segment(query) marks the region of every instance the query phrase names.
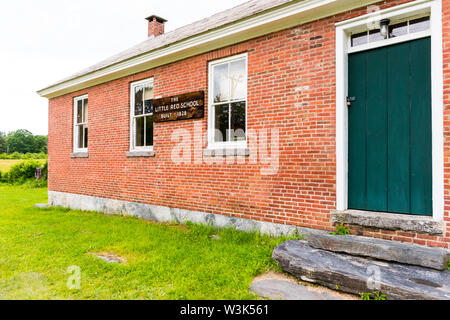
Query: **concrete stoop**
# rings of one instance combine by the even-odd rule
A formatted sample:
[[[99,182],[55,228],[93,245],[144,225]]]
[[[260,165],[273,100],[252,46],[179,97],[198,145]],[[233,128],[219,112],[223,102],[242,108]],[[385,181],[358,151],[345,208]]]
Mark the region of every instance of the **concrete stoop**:
[[[309,241],[297,240],[287,241],[275,248],[272,256],[279,264],[284,271],[303,281],[310,282],[330,288],[357,295],[365,293],[380,291],[390,300],[422,299],[431,300],[450,300],[450,270],[437,270],[426,267],[389,261],[376,260],[372,258],[356,256],[351,254],[376,255],[378,259],[393,260],[392,257],[386,257],[390,247],[381,247],[381,254],[376,253],[376,245],[367,239],[360,240],[371,248],[365,254],[359,245],[354,250],[349,243],[359,239],[353,239],[349,236],[329,236],[322,233],[319,238],[309,234],[304,237]],[[392,247],[396,247],[396,251],[391,251],[403,262],[419,262],[418,258],[412,258],[413,252],[407,245],[404,252],[400,243],[391,243]],[[441,269],[441,260],[437,251],[428,251],[434,254],[425,264]],[[439,252],[444,255],[443,261],[448,258],[446,250]],[[332,244],[333,240],[337,242],[342,241],[344,245]],[[414,247],[421,250],[432,249],[423,247],[419,248]],[[425,255],[427,251],[418,251]]]

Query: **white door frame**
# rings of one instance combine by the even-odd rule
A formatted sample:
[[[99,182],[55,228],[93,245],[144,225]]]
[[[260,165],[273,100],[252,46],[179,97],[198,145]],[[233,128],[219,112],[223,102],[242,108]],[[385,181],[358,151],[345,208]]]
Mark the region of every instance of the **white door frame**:
[[[426,13],[430,13],[430,33],[426,35],[431,37],[432,106],[432,185],[433,219],[437,221],[443,221],[444,215],[444,166],[443,111],[443,59],[442,36],[442,5],[441,0],[418,0],[383,10],[373,12],[345,21],[336,24],[336,166],[336,210],[341,211],[347,210],[348,196],[348,114],[346,98],[348,93],[348,58],[350,33],[364,26],[369,26],[382,19],[394,19]],[[394,42],[387,40],[371,44],[370,48],[389,45]],[[409,41],[412,37],[405,37],[403,41]],[[417,36],[424,37],[425,33]]]

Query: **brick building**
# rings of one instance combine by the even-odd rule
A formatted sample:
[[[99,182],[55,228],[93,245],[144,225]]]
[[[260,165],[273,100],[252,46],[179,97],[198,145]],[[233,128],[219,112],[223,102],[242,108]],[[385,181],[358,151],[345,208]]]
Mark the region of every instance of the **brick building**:
[[[165,20],[157,16],[149,16],[149,40],[39,91],[40,96],[49,98],[49,203],[82,209],[128,214],[159,221],[194,221],[278,234],[295,231],[298,226],[334,231],[336,223],[346,222],[353,234],[432,246],[450,248],[450,127],[448,105],[450,101],[449,0],[384,1],[254,0],[181,28],[164,34]]]

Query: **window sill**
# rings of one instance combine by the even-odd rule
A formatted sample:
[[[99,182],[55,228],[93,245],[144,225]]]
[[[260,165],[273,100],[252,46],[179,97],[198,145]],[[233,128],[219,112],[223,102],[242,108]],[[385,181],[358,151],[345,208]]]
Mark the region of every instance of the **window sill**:
[[[250,149],[246,148],[221,148],[219,149],[207,149],[203,150],[203,156],[206,157],[231,157],[238,156],[249,157],[250,155]]]
[[[156,155],[154,151],[130,151],[126,153],[126,157],[130,158],[143,157],[155,157],[155,155]]]
[[[71,153],[70,156],[72,158],[89,158],[89,153],[87,152],[73,152],[75,153]]]

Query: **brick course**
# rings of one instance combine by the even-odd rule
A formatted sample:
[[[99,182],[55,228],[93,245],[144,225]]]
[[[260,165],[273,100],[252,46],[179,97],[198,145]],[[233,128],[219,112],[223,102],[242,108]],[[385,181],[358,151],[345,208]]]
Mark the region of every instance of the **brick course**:
[[[51,99],[49,103],[49,190],[144,203],[328,230],[334,230],[330,220],[330,211],[336,208],[335,83],[335,23],[367,13],[366,7],[260,37],[143,72]],[[280,149],[279,168],[277,175],[261,175],[261,164],[252,162],[253,154],[242,163],[226,164],[174,164],[171,160],[171,152],[176,143],[171,141],[171,133],[177,129],[184,129],[193,136],[196,125],[207,133],[207,106],[205,119],[154,124],[154,150],[157,156],[149,158],[126,158],[130,137],[130,82],[153,77],[155,96],[168,96],[200,90],[208,91],[208,61],[244,52],[248,52],[248,130],[279,128]],[[444,75],[445,195],[445,212],[446,234],[441,237],[420,235],[412,233],[351,228],[353,233],[374,237],[450,248],[450,106],[450,0],[443,0]],[[73,159],[69,156],[73,151],[73,98],[85,94],[89,94],[89,159]],[[409,1],[384,1],[377,4],[381,9]],[[207,146],[205,136],[201,150]]]

